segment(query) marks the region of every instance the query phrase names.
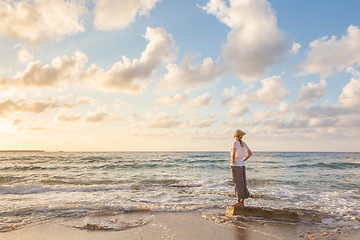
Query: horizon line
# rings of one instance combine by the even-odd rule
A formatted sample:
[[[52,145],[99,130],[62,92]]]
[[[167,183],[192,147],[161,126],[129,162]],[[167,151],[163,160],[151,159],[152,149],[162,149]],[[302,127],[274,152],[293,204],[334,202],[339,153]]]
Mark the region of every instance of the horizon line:
[[[17,153],[15,152],[24,153],[29,152],[29,153],[33,152],[34,153],[58,153],[62,152],[66,153],[79,152],[77,153],[84,152],[91,152],[95,153],[106,152],[229,152],[226,150],[76,150],[72,151],[62,150],[48,150],[50,151],[42,150],[28,150],[24,149],[18,150],[14,149],[16,150],[0,150],[0,153]],[[360,153],[360,151],[317,151],[313,150],[309,151],[303,150],[304,151],[294,150],[267,150],[269,151],[263,150],[256,150],[251,152],[267,152],[274,153],[278,152],[291,153]]]

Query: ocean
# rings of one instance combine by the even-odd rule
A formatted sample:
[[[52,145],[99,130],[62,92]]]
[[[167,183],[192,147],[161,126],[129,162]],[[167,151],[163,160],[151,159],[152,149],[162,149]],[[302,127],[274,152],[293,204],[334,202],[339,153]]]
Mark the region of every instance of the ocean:
[[[236,202],[229,165],[230,153],[226,152],[38,152],[0,153],[0,232],[11,231],[32,223],[55,218],[74,218],[97,214],[103,215],[124,214],[141,211],[149,211],[176,212],[198,210],[219,216],[219,212],[225,214],[225,207]],[[252,156],[246,163],[248,186],[250,192],[260,197],[246,199],[245,204],[252,207],[281,210],[300,209],[306,212],[318,212],[324,215],[319,224],[324,227],[328,225],[360,230],[360,153],[300,152],[254,152]]]

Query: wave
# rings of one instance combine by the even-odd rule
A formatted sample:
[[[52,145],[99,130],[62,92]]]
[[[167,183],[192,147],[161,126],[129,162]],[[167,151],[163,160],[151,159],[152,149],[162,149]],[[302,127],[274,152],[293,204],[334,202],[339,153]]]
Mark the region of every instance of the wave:
[[[0,184],[11,184],[17,182],[18,182],[23,179],[21,177],[7,176],[0,176]]]
[[[91,162],[106,161],[112,159],[109,157],[93,156],[90,156],[88,157],[83,157],[78,160],[83,161],[85,161],[91,163]]]
[[[71,180],[67,181],[58,179],[54,180],[55,179],[48,179],[46,180],[41,180],[40,182],[47,185],[69,185],[84,186],[103,185],[117,185],[125,183],[125,181],[109,180],[111,179],[101,180],[89,180],[85,181],[79,180]]]
[[[323,162],[319,163],[311,163],[305,164],[307,163],[300,164],[296,164],[287,166],[287,167],[292,168],[312,168],[329,169],[339,169],[356,168],[360,168],[360,163],[349,162],[341,163],[343,162],[338,162],[326,163]]]
[[[104,191],[121,190],[130,189],[130,187],[125,185],[121,186],[114,186],[100,185],[85,187],[70,187],[66,188],[62,187],[55,187],[36,185],[16,185],[14,186],[0,186],[0,195],[11,194],[19,195],[30,194],[37,194],[49,192],[85,192]]]
[[[48,171],[63,170],[68,170],[72,168],[68,166],[55,167],[51,167],[35,166],[15,166],[13,167],[4,167],[0,169],[0,171],[7,171],[11,172],[12,171],[16,172],[23,171],[45,171],[50,170]]]
[[[290,180],[271,179],[262,179],[252,178],[248,178],[247,181],[248,181],[248,185],[252,187],[266,186],[270,185],[271,186],[282,186],[286,185],[291,186],[297,186],[303,184],[303,182],[302,181]]]

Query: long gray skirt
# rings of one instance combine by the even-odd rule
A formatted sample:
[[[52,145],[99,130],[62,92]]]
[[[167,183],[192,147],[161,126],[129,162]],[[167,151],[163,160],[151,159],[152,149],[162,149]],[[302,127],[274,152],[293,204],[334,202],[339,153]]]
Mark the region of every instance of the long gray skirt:
[[[232,177],[234,184],[235,188],[235,192],[237,199],[238,203],[240,200],[241,199],[245,199],[250,197],[250,194],[247,187],[246,177],[246,173],[245,166],[231,166]]]

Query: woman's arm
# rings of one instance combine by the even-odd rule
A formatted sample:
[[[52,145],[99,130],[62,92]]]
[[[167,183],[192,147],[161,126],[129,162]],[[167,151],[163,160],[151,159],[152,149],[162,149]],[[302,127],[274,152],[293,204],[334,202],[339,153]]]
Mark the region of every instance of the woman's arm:
[[[231,156],[231,161],[229,162],[234,163],[235,155],[237,150],[234,146],[233,149]]]
[[[247,151],[247,154],[245,158],[244,157],[244,162],[249,159],[252,155],[252,153],[250,149]]]

